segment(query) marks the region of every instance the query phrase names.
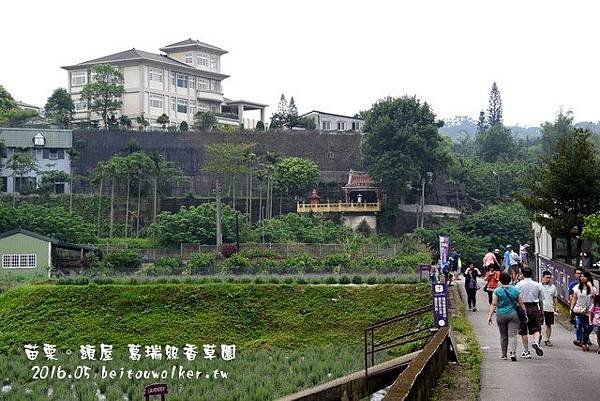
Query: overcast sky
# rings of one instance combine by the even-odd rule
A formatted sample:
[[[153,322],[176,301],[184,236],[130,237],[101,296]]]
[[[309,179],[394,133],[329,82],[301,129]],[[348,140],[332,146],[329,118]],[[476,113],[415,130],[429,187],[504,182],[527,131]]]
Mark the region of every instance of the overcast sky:
[[[222,57],[222,72],[232,76],[222,83],[226,97],[270,104],[269,117],[282,94],[294,97],[301,113],[314,109],[351,116],[384,96],[414,95],[430,104],[440,119],[462,114],[477,117],[479,110],[487,107],[489,90],[493,81],[497,82],[502,95],[505,123],[532,126],[553,119],[559,108],[574,110],[576,121],[599,119],[598,19],[600,4],[590,1],[465,1],[459,0],[421,1],[333,1],[321,0],[285,1],[239,0],[217,1],[77,1],[7,1],[3,3],[0,29],[3,51],[0,61],[0,81],[16,99],[42,106],[55,87],[67,87],[67,72],[59,67],[133,48],[159,53],[158,48],[190,37],[226,49],[229,53]]]

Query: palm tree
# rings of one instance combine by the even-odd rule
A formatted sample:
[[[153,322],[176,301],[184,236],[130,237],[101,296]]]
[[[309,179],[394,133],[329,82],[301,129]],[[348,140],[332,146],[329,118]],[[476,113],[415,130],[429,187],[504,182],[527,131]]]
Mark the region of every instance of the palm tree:
[[[73,161],[78,158],[79,154],[79,153],[76,149],[72,148],[71,148],[66,151],[66,152],[69,156],[70,178],[69,176],[70,181],[69,186],[69,212],[72,213],[73,203]]]

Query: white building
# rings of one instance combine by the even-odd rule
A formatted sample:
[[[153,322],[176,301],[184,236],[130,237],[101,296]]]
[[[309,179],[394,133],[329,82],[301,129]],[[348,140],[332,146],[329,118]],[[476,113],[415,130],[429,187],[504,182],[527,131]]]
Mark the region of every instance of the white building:
[[[241,124],[246,128],[255,128],[257,120],[244,115],[245,111],[256,110],[260,112],[259,120],[264,122],[264,110],[267,105],[261,103],[226,99],[223,94],[222,81],[230,76],[221,72],[221,56],[227,54],[227,50],[195,40],[189,39],[161,47],[162,55],[139,50],[135,48],[73,65],[62,67],[69,72],[69,83],[68,87],[75,104],[75,121],[100,121],[100,116],[90,112],[86,101],[81,98],[81,90],[90,81],[92,66],[99,64],[110,64],[119,68],[123,72],[125,92],[122,98],[123,103],[119,115],[125,115],[133,120],[143,113],[152,126],[157,126],[156,119],[164,113],[168,116],[171,124],[179,125],[183,120],[192,125],[194,114],[198,111],[214,111],[220,123],[239,126]]]
[[[67,151],[72,148],[72,130],[48,129],[4,128],[0,128],[0,141],[4,142],[6,150],[0,156],[0,180],[0,191],[12,193],[15,189],[20,192],[35,188],[39,183],[44,172],[55,171],[61,171],[69,175],[71,170],[69,155]],[[16,152],[25,152],[30,154],[35,158],[37,171],[30,171],[23,177],[16,177],[10,169],[5,166]],[[68,193],[70,190],[68,182],[55,182],[54,193]]]
[[[313,110],[300,116],[300,118],[305,117],[309,117],[314,120],[316,129],[326,131],[352,131],[361,132],[364,124],[364,120],[359,118]]]

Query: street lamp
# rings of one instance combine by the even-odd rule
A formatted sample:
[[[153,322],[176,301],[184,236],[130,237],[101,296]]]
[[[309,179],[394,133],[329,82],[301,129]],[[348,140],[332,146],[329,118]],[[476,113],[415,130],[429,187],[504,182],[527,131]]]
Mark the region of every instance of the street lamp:
[[[425,179],[423,179],[422,182],[422,186],[421,207],[421,221],[420,228],[424,228],[424,216],[425,196]],[[432,181],[433,173],[431,172],[427,172],[428,181],[431,183]]]
[[[499,175],[494,171],[492,171],[493,175],[496,177],[497,185],[497,200],[501,199],[500,198],[500,190],[499,179]]]

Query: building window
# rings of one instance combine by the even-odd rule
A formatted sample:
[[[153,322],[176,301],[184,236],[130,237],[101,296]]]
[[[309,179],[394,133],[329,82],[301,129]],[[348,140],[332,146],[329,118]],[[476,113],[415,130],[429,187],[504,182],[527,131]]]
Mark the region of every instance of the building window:
[[[177,99],[177,112],[180,113],[187,113],[188,111],[188,100],[186,99]]]
[[[198,78],[197,81],[197,89],[200,90],[208,90],[209,87],[209,83],[207,79],[202,78]]]
[[[177,87],[184,88],[188,88],[188,76],[186,75],[181,74],[177,74]]]
[[[77,99],[75,100],[74,101],[74,108],[76,112],[80,112],[88,110],[87,109],[87,101],[84,99]]]
[[[163,70],[158,68],[150,67],[149,68],[149,79],[150,81],[163,82]]]
[[[326,156],[330,159],[334,159],[335,157],[335,155],[333,151],[328,151],[328,156]]]
[[[189,111],[192,115],[196,113],[196,101],[194,100],[190,100],[189,103]]]
[[[186,53],[185,56],[185,63],[188,64],[193,64],[193,54],[191,53]]]
[[[163,109],[163,97],[162,95],[150,94],[149,97],[149,106],[155,108]]]
[[[172,87],[175,87],[176,83],[176,74],[173,72],[171,72],[171,83]]]
[[[82,86],[88,83],[88,76],[87,71],[72,71],[71,74],[71,86]]]
[[[56,160],[63,159],[65,158],[65,154],[64,149],[43,149],[42,152],[42,157],[43,159]]]
[[[219,63],[218,56],[214,55],[211,55],[210,58],[210,70],[213,71],[218,72],[219,70]]]
[[[213,80],[209,80],[209,86],[210,84],[209,90],[215,92],[219,92],[219,81]]]
[[[190,76],[189,79],[189,87],[194,90],[195,90],[196,86],[196,78],[192,76]]]
[[[327,121],[322,121],[322,130],[331,130],[331,122]]]
[[[338,121],[337,125],[337,129],[338,131],[342,131],[346,130],[346,122],[340,121]]]
[[[200,103],[199,101],[198,106],[198,110],[201,111],[206,112],[210,111],[210,105],[206,103]]]
[[[198,66],[207,67],[209,66],[209,57],[208,55],[204,53],[200,53],[197,57],[197,62]]]
[[[176,110],[176,100],[173,96],[171,99],[171,109],[174,113]]]
[[[352,122],[352,130],[355,131],[360,131],[360,122]]]
[[[0,192],[7,192],[8,177],[0,177]]]
[[[37,254],[4,254],[2,257],[2,267],[6,269],[7,268],[37,268]]]

